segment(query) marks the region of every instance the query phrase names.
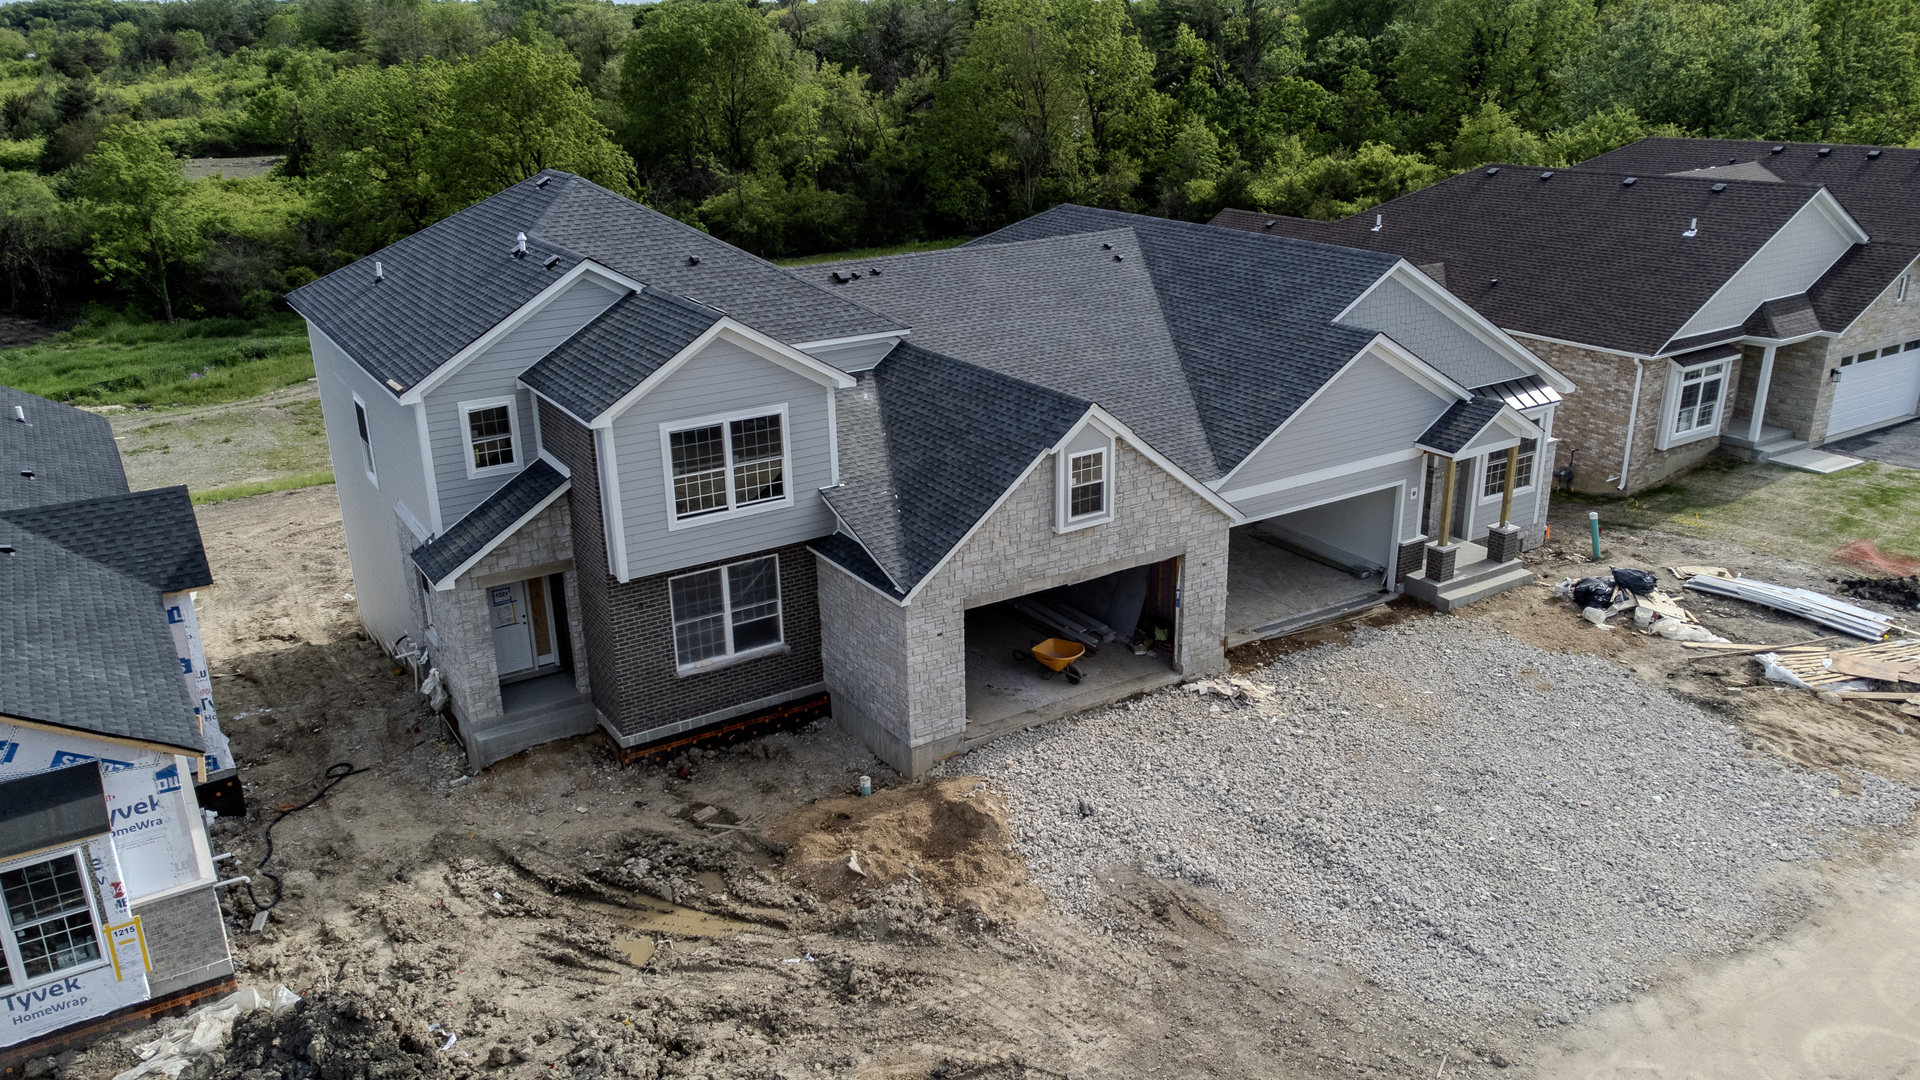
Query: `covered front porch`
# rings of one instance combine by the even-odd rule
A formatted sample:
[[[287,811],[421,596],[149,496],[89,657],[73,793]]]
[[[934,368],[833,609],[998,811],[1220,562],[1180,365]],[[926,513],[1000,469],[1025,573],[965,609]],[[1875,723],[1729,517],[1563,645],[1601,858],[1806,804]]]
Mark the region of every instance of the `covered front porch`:
[[[1536,425],[1504,402],[1476,397],[1452,406],[1415,444],[1440,465],[1440,491],[1430,519],[1435,522],[1435,539],[1416,552],[1411,544],[1402,546],[1402,590],[1445,612],[1533,582],[1535,576],[1520,563],[1522,531],[1511,519],[1522,442],[1544,436]],[[1455,534],[1462,500],[1473,497],[1463,486],[1462,464],[1485,455],[1492,471],[1494,462],[1504,463],[1498,518],[1479,543]]]

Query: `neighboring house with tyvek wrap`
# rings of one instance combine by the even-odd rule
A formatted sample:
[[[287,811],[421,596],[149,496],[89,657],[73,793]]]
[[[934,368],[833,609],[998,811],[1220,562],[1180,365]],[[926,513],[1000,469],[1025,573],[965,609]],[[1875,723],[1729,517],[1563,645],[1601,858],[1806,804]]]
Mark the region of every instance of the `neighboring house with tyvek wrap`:
[[[1542,531],[1546,486],[1537,476],[1566,379],[1401,258],[1304,242],[1288,248],[1202,226],[1065,206],[951,251],[785,270],[564,173],[546,172],[291,295],[309,321],[363,619],[384,647],[438,672],[474,768],[548,738],[598,729],[631,752],[770,713],[826,709],[907,773],[998,733],[1223,666],[1226,645],[1288,631],[1411,589],[1446,607],[1531,579],[1513,558]],[[1515,452],[1517,483],[1494,503],[1464,499],[1444,555],[1432,557],[1430,462],[1452,452],[1417,445],[1420,435],[1461,402],[1489,402],[1502,434],[1475,452]],[[1064,634],[1088,647],[1068,679],[1050,680],[1025,651],[1036,639]]]

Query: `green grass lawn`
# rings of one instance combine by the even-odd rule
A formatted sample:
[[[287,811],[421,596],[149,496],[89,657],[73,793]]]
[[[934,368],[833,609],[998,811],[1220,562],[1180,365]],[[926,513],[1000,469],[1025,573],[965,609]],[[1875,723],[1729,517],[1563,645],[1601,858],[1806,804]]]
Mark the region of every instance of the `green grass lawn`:
[[[1712,459],[1680,478],[1625,500],[1561,494],[1554,496],[1556,535],[1563,526],[1584,536],[1586,512],[1598,510],[1603,528],[1625,526],[1736,542],[1768,553],[1822,565],[1832,565],[1831,552],[1854,540],[1872,540],[1883,552],[1920,557],[1920,472],[1870,461],[1828,476],[1732,460]]]
[[[77,405],[144,405],[160,407],[213,404],[248,399],[277,388],[305,382],[314,372],[303,321],[293,314],[276,314],[253,320],[235,318],[180,321],[173,324],[140,322],[114,316],[98,319],[27,347],[0,350],[0,382],[40,396]]]
[[[851,260],[947,249],[965,243],[970,237],[959,237],[950,239],[912,242],[903,244],[770,260],[779,265],[789,267]]]

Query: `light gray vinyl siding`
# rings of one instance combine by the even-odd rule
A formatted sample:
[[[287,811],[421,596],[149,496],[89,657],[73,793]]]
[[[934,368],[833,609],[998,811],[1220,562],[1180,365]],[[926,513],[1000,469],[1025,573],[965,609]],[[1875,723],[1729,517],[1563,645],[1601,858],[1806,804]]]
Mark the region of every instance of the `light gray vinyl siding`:
[[[615,420],[612,428],[622,519],[625,525],[629,578],[639,578],[690,565],[758,552],[823,536],[834,531],[834,520],[818,491],[831,483],[828,388],[725,339],[716,340]],[[789,413],[785,433],[790,461],[785,483],[794,505],[746,513],[720,514],[671,530],[672,506],[668,498],[669,464],[662,449],[661,424],[772,411],[783,404]]]
[[[1326,386],[1320,395],[1292,417],[1278,435],[1248,458],[1222,486],[1221,492],[1231,498],[1232,492],[1408,448],[1452,402],[1372,354],[1362,356]]]
[[[1389,277],[1342,319],[1343,323],[1384,333],[1459,384],[1471,388],[1514,379],[1528,373],[1486,343],[1451,316],[1401,282]]]
[[[1499,524],[1500,496],[1486,497],[1482,494],[1486,472],[1487,457],[1472,459],[1470,471],[1467,461],[1462,460],[1461,477],[1471,471],[1472,487],[1456,496],[1470,498],[1470,518],[1468,531],[1463,538],[1477,543],[1484,542],[1487,529]],[[1538,504],[1549,478],[1542,473],[1542,469],[1551,470],[1552,464],[1544,455],[1536,454],[1533,481],[1529,488],[1515,492],[1509,522],[1525,526],[1534,523]],[[1504,458],[1506,451],[1495,451],[1495,456]]]
[[[395,503],[403,504],[424,527],[431,528],[430,494],[420,449],[416,416],[412,407],[403,405],[319,331],[310,327],[309,336],[335,479],[335,488],[348,545],[356,602],[367,629],[386,646],[411,631],[413,623],[409,595],[412,585],[405,561],[410,549],[400,535]],[[355,393],[365,405],[377,469],[378,485],[367,476],[354,408]]]
[[[1298,513],[1368,492],[1400,484],[1398,497],[1405,502],[1398,515],[1400,525],[1398,541],[1403,541],[1419,534],[1420,501],[1423,460],[1422,456],[1410,456],[1404,460],[1366,470],[1247,499],[1235,503],[1236,509],[1249,518],[1262,519],[1278,515]]]
[[[470,479],[467,470],[467,442],[459,403],[511,395],[515,398],[518,427],[515,455],[518,467],[524,467],[538,454],[531,392],[515,388],[517,376],[611,305],[621,294],[585,276],[425,395],[444,528],[452,525],[518,472],[519,468]]]
[[[1852,240],[1810,202],[1773,236],[1678,332],[1677,338],[1741,325],[1764,300],[1799,295],[1817,281],[1852,245]]]

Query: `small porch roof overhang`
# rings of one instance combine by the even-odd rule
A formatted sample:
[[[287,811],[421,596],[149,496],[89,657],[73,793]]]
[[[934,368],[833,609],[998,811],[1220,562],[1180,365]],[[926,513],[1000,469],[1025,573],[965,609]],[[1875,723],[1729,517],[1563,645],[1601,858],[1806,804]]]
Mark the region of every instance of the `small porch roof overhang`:
[[[571,481],[565,469],[544,454],[440,535],[412,551],[412,562],[436,590],[450,590],[460,576],[569,490]]]
[[[1544,434],[1539,427],[1503,399],[1477,396],[1468,400],[1454,403],[1415,442],[1416,449],[1450,459],[1473,456],[1518,445],[1525,439],[1539,439]]]

